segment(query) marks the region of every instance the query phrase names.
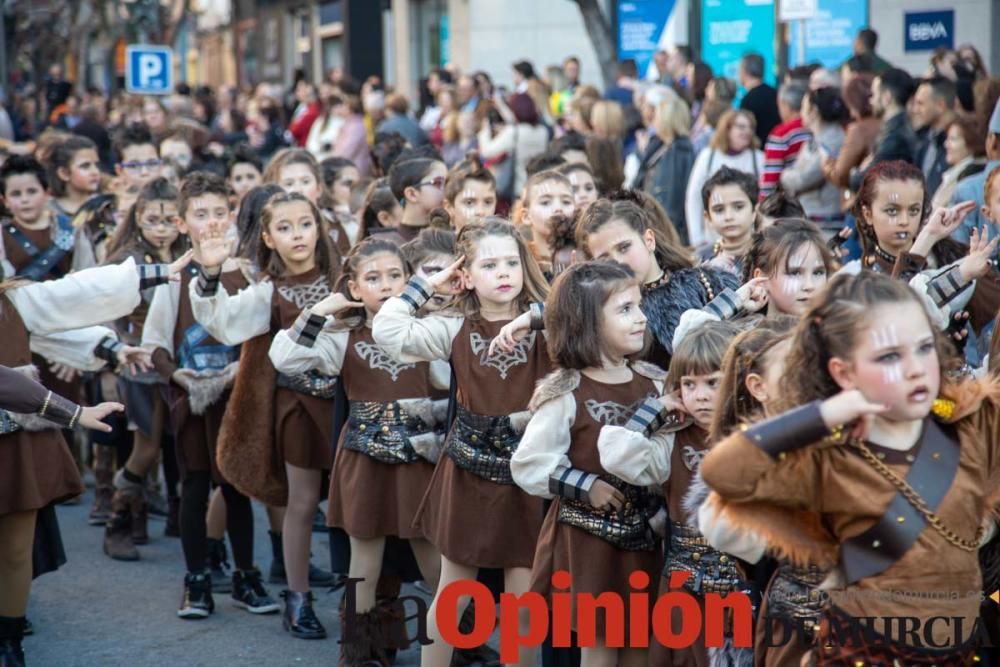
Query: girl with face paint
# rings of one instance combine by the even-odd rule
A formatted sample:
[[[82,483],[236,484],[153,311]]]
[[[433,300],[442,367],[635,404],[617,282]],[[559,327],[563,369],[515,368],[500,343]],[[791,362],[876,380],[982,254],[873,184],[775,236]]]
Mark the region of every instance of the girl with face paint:
[[[995,376],[981,380],[951,379],[945,372],[951,361],[916,293],[898,280],[868,270],[855,275],[835,275],[798,323],[785,363],[779,415],[729,435],[713,447],[702,463],[702,477],[713,492],[701,510],[704,523],[719,517],[738,530],[765,536],[767,550],[803,564],[835,568],[824,588],[828,592],[810,657],[818,666],[851,663],[861,654],[874,664],[966,665],[975,662],[976,638],[971,636],[979,616],[983,577],[977,552],[994,535],[1000,498],[1000,399]],[[848,618],[914,618],[927,641],[916,641],[878,623],[859,635],[847,636],[840,630]],[[957,619],[946,628],[933,620],[938,617]]]
[[[881,162],[866,173],[852,211],[857,219],[863,254],[862,260],[849,263],[843,270],[853,272],[865,269],[887,274],[908,281],[919,291],[927,293],[936,308],[931,310],[937,324],[940,317],[948,320],[958,316],[957,323],[942,325],[951,328],[954,337],[964,346],[965,331],[983,339],[989,339],[989,329],[1000,303],[1000,276],[992,265],[997,243],[988,241],[988,234],[975,231],[967,247],[948,237],[976,205],[971,201],[929,212],[923,174],[919,169],[905,162]],[[968,345],[966,356],[970,363],[978,365],[984,352],[985,343],[977,348]]]
[[[477,152],[471,151],[463,161],[453,167],[449,172],[445,182],[443,205],[450,217],[450,226],[456,233],[471,222],[494,215],[497,204],[496,181],[491,171],[484,166]]]
[[[432,589],[436,588],[441,563],[439,551],[411,524],[441,453],[440,447],[447,413],[447,397],[433,404],[430,398],[435,389],[447,391],[451,369],[443,361],[404,363],[392,357],[372,340],[371,320],[389,300],[403,292],[410,271],[396,243],[372,237],[354,247],[347,258],[335,292],[301,313],[294,325],[277,333],[269,355],[279,372],[293,374],[316,370],[330,377],[339,377],[350,405],[350,416],[341,434],[331,476],[327,523],[348,532],[351,546],[350,577],[360,578],[356,591],[358,641],[341,644],[341,663],[356,666],[370,660],[389,662],[384,650],[373,637],[370,628],[390,625],[392,617],[391,604],[376,605],[376,587],[381,573],[387,536],[409,540],[424,580]],[[434,427],[441,421],[440,434]]]
[[[520,595],[528,590],[537,537],[541,526],[542,502],[512,483],[510,457],[517,447],[528,416],[526,411],[535,383],[552,369],[542,333],[533,330],[508,353],[491,350],[489,345],[505,324],[535,303],[539,317],[548,286],[526,244],[511,224],[496,217],[467,225],[456,238],[458,260],[429,279],[413,276],[400,296],[390,298],[373,318],[373,340],[393,359],[405,363],[450,359],[455,374],[456,414],[442,455],[414,522],[442,553],[439,591],[458,579],[475,579],[480,568],[503,568],[506,592]],[[452,652],[436,625],[437,598],[427,614],[429,636],[434,642],[421,648],[421,663],[426,667],[448,665]],[[436,292],[455,294],[454,309],[418,318],[417,313]],[[517,665],[535,665],[534,650],[522,649]]]

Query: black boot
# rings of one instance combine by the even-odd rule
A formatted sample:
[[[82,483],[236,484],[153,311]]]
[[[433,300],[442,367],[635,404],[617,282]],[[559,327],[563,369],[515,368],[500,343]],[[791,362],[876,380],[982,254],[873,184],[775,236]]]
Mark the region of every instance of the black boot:
[[[188,573],[184,580],[184,594],[181,605],[177,613],[180,618],[191,619],[198,619],[207,618],[214,610],[214,603],[211,590],[211,580],[208,572]]]
[[[378,608],[362,613],[353,614],[351,632],[348,633],[345,611],[341,611],[340,619],[341,625],[341,641],[339,667],[388,667],[394,663],[389,653],[385,625],[386,621]]]
[[[304,639],[321,639],[326,638],[327,634],[325,629],[316,616],[312,606],[313,597],[311,593],[302,593],[286,590],[281,594],[285,601],[285,607],[283,617],[283,627],[294,637]]]
[[[232,589],[232,581],[228,572],[230,568],[224,539],[207,538],[207,552],[206,565],[212,581],[212,593],[230,593]]]
[[[484,643],[483,645],[467,649],[455,649],[452,656],[451,667],[462,667],[468,665],[483,665],[487,667],[498,667],[501,663],[499,657],[499,653]],[[465,634],[471,633],[475,626],[475,611],[474,602],[470,601],[459,621],[459,631]]]
[[[0,617],[0,667],[24,667],[25,661],[22,645],[25,617]]]

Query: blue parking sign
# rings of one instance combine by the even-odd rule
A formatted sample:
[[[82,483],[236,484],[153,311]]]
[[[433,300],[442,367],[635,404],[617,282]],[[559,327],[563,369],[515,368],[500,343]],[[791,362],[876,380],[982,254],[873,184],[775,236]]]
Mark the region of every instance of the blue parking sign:
[[[168,47],[144,45],[129,45],[126,50],[126,90],[131,93],[153,95],[167,95],[173,93],[173,59],[172,50]]]

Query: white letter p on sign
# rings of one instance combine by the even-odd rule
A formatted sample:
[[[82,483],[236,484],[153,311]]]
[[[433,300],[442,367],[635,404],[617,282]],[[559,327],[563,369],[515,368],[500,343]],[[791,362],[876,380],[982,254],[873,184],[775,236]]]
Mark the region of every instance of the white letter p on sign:
[[[162,76],[163,72],[163,59],[156,54],[143,54],[138,57],[139,73],[139,82],[141,86],[146,87],[152,85],[156,79]]]

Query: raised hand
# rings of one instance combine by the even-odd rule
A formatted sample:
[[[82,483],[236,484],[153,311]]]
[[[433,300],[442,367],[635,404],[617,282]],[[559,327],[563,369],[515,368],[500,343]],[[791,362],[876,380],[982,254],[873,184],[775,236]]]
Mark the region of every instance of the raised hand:
[[[120,367],[126,367],[132,375],[151,370],[153,367],[151,357],[152,352],[146,348],[125,345],[117,353],[117,362]]]
[[[740,305],[743,310],[749,313],[757,312],[766,306],[768,302],[768,293],[766,287],[769,278],[764,276],[752,279],[743,285],[737,290],[736,294],[740,301]]]
[[[202,233],[195,248],[194,256],[204,269],[218,269],[231,257],[233,249],[231,240],[227,235],[227,226],[217,223],[211,223]]]
[[[112,431],[112,427],[102,421],[113,412],[124,412],[124,407],[122,404],[113,402],[106,402],[90,407],[83,407],[78,424],[87,429],[108,433]]]
[[[168,276],[170,280],[175,282],[180,281],[182,273],[184,270],[190,263],[194,257],[194,249],[190,249],[173,262],[168,265]]]
[[[931,214],[924,229],[936,241],[946,238],[958,227],[968,214],[976,208],[976,203],[970,200],[959,203],[953,206],[935,209]]]
[[[310,308],[311,313],[321,316],[328,316],[335,315],[348,309],[365,307],[363,303],[349,300],[346,296],[338,292],[333,292]]]
[[[488,356],[492,356],[499,351],[509,354],[512,353],[517,344],[530,332],[531,318],[531,312],[522,313],[522,314],[507,324],[503,326],[498,334],[491,342],[488,351]]]
[[[459,277],[458,272],[465,262],[465,256],[460,256],[456,261],[441,271],[429,277],[428,282],[436,292],[446,294],[456,294],[461,292],[461,288],[455,284]],[[449,289],[444,288],[449,285]]]
[[[888,406],[871,402],[858,390],[845,390],[823,401],[820,406],[821,415],[827,427],[832,429],[838,426],[850,426],[852,435],[862,439],[866,436],[871,418],[887,411]]]
[[[657,399],[663,406],[667,410],[671,412],[678,412],[688,414],[681,399],[678,391],[660,396]]]
[[[969,254],[959,265],[959,270],[962,277],[966,282],[983,277],[992,267],[991,261],[995,254],[999,237],[989,240],[988,230],[985,226],[981,233],[975,228],[970,235]]]

